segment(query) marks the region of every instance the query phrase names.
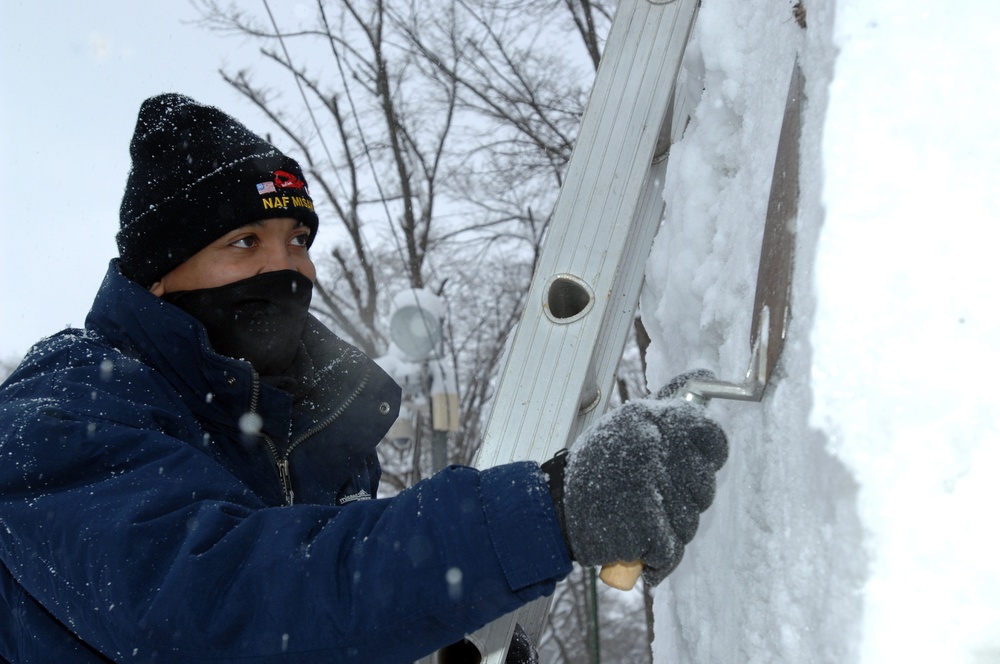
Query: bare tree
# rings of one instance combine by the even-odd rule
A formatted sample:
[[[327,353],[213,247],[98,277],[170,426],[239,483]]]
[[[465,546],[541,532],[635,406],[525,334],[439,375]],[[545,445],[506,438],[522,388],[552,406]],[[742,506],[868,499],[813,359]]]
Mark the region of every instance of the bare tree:
[[[345,0],[317,3],[311,16],[275,18],[267,1],[259,15],[222,0],[196,0],[206,26],[214,30],[259,39],[266,70],[280,73],[259,85],[260,71],[222,71],[224,78],[270,120],[280,136],[274,140],[300,157],[323,210],[338,224],[337,243],[327,256],[317,257],[321,274],[316,286],[315,312],[339,333],[373,357],[381,355],[388,346],[385,323],[389,296],[405,288],[432,288],[450,303],[448,358],[461,387],[462,429],[452,440],[453,459],[468,462],[476,452],[496,370],[507,335],[517,319],[572,148],[611,13],[604,4],[575,0],[532,2],[524,0],[441,0],[431,6],[411,0]],[[401,487],[423,476],[419,467],[393,483]],[[294,87],[273,83],[282,80],[294,82]]]
[[[458,378],[460,427],[450,434],[449,460],[469,464],[479,448],[507,338],[518,319],[570,156],[615,3],[590,0],[372,0],[317,1],[312,12],[273,14],[268,0],[257,13],[228,0],[193,0],[209,30],[251,38],[260,44],[261,63],[221,74],[274,125],[274,143],[296,156],[305,169],[327,232],[337,236],[328,254],[315,256],[320,272],[315,289],[314,312],[335,331],[375,358],[388,350],[387,320],[390,297],[405,288],[429,288],[447,302],[445,353],[438,359]],[[430,421],[414,403],[414,434],[406,446],[381,445],[385,484],[400,491],[430,472]],[[564,621],[546,640],[557,645],[563,662],[582,661],[586,617]],[[561,584],[554,614],[581,612],[579,581]],[[619,612],[624,604],[610,596],[607,605]],[[625,641],[644,642],[644,633],[631,635]],[[640,384],[621,394],[639,394]]]
[[[651,661],[652,655],[647,635],[647,625],[644,610],[644,590],[640,588],[626,593],[609,588],[598,581],[592,571],[578,568],[562,583],[554,597],[539,647],[540,660],[548,664],[596,664],[601,661],[637,664]]]

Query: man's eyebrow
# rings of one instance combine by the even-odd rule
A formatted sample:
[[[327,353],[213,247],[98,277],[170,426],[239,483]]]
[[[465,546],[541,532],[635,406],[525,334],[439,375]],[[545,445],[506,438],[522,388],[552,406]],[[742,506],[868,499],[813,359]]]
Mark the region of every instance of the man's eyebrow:
[[[263,227],[268,219],[259,219],[249,222],[243,226]],[[296,224],[295,228],[307,227],[305,223],[301,220],[295,219]]]
[[[264,220],[252,220],[254,221],[249,221],[234,229],[233,228],[233,232],[250,227],[260,228],[264,226]]]

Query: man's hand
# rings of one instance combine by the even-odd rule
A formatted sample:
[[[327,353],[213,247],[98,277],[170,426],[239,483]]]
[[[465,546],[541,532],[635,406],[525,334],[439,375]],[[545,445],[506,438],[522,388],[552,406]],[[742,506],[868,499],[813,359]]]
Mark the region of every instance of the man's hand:
[[[655,586],[680,563],[685,545],[695,536],[700,514],[710,506],[715,492],[715,475],[728,457],[727,439],[720,427],[705,415],[704,408],[676,397],[684,382],[698,373],[680,376],[658,393],[657,398],[631,401],[604,416],[576,442],[565,461],[564,477],[560,487],[560,456],[544,465],[572,556],[585,567],[624,561],[643,560],[645,582]]]

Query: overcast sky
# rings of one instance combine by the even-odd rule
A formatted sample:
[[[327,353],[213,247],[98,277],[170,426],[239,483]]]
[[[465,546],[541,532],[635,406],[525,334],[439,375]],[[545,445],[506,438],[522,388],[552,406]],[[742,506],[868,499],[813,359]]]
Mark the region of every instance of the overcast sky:
[[[80,328],[111,258],[118,254],[113,240],[118,224],[118,209],[129,166],[128,146],[141,100],[160,92],[177,91],[232,113],[259,132],[267,130],[244,101],[219,78],[219,67],[251,64],[255,48],[237,38],[225,38],[190,23],[196,11],[184,0],[92,0],[82,3],[59,0],[0,0],[5,28],[0,44],[0,177],[6,189],[0,209],[0,360],[20,357],[34,342],[68,325]],[[275,6],[282,12],[295,11],[301,3],[287,1]]]

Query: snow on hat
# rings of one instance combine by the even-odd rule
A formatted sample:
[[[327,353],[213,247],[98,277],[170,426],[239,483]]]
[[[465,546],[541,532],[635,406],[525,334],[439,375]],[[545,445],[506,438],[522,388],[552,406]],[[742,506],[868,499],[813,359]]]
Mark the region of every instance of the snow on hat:
[[[141,106],[130,148],[132,163],[120,209],[120,229],[117,235],[121,271],[128,277],[146,288],[222,235],[254,221],[276,217],[293,217],[311,228],[310,244],[317,233],[318,219],[299,165],[230,116],[213,107],[202,105],[181,94],[164,94],[147,99]]]

